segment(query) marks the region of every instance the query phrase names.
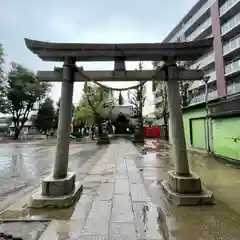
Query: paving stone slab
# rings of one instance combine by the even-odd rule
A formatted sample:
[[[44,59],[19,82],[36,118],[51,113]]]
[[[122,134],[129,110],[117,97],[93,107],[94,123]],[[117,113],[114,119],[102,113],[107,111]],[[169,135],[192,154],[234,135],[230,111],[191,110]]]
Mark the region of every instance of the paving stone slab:
[[[130,184],[130,187],[132,199],[133,202],[147,202],[151,201],[151,200],[149,196],[146,191],[144,184],[139,184],[140,183],[136,184]]]
[[[82,228],[84,224],[84,220],[53,220],[49,225],[48,227],[42,235],[39,240],[59,240],[68,239],[70,240],[77,239],[80,237],[80,233]]]
[[[134,224],[132,223],[111,223],[109,233],[109,239],[114,240],[137,240]]]
[[[98,193],[100,200],[104,201],[108,201],[112,200],[113,197],[114,185],[113,183],[101,183],[101,184],[98,190]]]
[[[153,204],[150,202],[134,202],[133,205],[133,209],[135,221],[135,225],[137,233],[138,238],[141,239],[150,239],[154,240],[163,239],[162,232],[160,229],[159,224],[157,207]]]
[[[130,192],[129,186],[129,182],[128,179],[118,178],[115,181],[115,185],[114,194],[129,194]]]
[[[102,235],[106,236],[108,233],[109,226],[108,228],[110,217],[110,213],[112,205],[112,204],[113,203],[104,201],[97,200],[93,203],[92,208],[87,218],[82,231],[81,234],[82,235]]]
[[[134,218],[133,217],[132,207],[132,203],[129,195],[120,195],[116,194],[118,195],[114,195],[113,201],[113,205],[111,215],[111,221],[114,222],[133,222]]]
[[[81,237],[76,240],[108,240],[108,236],[81,236]]]
[[[129,180],[130,184],[141,183],[142,183],[142,179],[139,173],[135,171],[129,171],[128,176],[129,176]]]
[[[74,212],[73,213],[71,217],[72,220],[76,220],[81,219],[79,220],[86,219],[91,209],[92,205],[93,202],[96,196],[92,195],[88,194],[90,195],[82,195],[79,201],[75,206]]]

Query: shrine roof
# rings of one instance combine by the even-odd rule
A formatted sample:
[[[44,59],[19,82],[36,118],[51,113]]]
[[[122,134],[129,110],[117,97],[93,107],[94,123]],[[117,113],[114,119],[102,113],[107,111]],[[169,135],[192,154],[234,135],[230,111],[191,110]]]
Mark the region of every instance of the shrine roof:
[[[117,58],[122,58],[126,61],[163,61],[170,57],[178,61],[194,61],[203,55],[212,48],[213,38],[207,38],[207,39],[185,42],[163,43],[121,43],[117,44],[89,43],[56,43],[32,40],[30,39],[25,39],[26,47],[44,61],[63,61],[65,57],[75,57],[77,61],[113,61]]]

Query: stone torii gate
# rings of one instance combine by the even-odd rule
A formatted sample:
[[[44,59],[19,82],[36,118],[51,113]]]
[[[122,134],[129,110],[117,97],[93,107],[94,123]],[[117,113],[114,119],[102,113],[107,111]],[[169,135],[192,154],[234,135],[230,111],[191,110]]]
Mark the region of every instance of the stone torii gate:
[[[175,159],[176,167],[175,171],[169,171],[169,179],[163,182],[162,185],[168,196],[176,205],[194,205],[208,203],[212,203],[213,199],[213,194],[201,187],[201,181],[199,177],[189,171],[189,166],[188,162],[181,107],[178,80],[202,80],[204,76],[203,70],[193,70],[185,69],[176,65],[176,61],[194,61],[203,55],[206,51],[212,47],[212,38],[192,42],[172,43],[111,44],[85,44],[63,43],[53,43],[24,39],[28,49],[38,56],[44,61],[56,61],[63,62],[63,68],[55,71],[38,71],[38,77],[40,81],[62,82],[61,99],[57,138],[56,155],[53,175],[43,180],[41,190],[37,192],[32,196],[31,207],[39,208],[48,207],[57,208],[68,207],[74,204],[79,198],[83,187],[81,183],[75,183],[75,173],[68,173],[69,142],[73,89],[74,82],[82,82],[86,81],[86,77],[95,81],[131,81],[160,80],[167,81],[168,91],[168,99],[170,122],[172,128],[173,150],[173,155]],[[115,61],[114,71],[84,71],[76,66],[77,61],[81,62],[92,61]],[[125,65],[125,61],[165,61],[164,66],[156,70],[130,71],[126,71]]]

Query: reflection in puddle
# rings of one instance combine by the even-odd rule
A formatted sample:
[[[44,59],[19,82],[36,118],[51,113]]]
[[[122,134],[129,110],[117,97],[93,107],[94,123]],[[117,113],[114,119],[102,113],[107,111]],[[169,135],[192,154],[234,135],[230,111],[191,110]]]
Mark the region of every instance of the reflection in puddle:
[[[159,206],[158,208],[157,206],[157,212],[158,214],[157,221],[160,231],[161,231],[164,238],[165,239],[169,239],[169,234],[167,225],[166,220],[166,215]]]
[[[216,161],[215,157],[198,154],[189,153],[189,161],[191,170],[200,176],[204,185],[213,192],[217,201],[216,205],[210,206],[176,207],[167,200],[159,182],[168,178],[167,170],[174,168],[174,159],[172,158],[170,149],[165,149],[154,156],[153,152],[143,155],[141,159],[135,161],[136,165],[145,171],[140,173],[144,183],[148,190],[154,204],[158,206],[157,213],[157,219],[160,230],[166,239],[175,239],[179,240],[196,239],[225,239],[223,240],[238,239],[236,236],[240,236],[240,231],[239,227],[240,219],[240,192],[238,191],[232,191],[232,189],[238,189],[240,182],[240,174],[239,169],[230,167]],[[151,174],[152,179],[148,179]],[[149,174],[143,174],[147,172]]]
[[[142,222],[144,226],[144,231],[146,232],[148,229],[147,225],[148,219],[147,212],[149,211],[149,207],[146,205],[145,205],[142,210]]]

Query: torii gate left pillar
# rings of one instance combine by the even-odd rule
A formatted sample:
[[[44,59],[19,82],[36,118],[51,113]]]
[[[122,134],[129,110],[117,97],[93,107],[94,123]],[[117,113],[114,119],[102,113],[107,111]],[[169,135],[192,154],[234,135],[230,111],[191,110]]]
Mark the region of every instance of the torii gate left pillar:
[[[53,175],[46,178],[42,181],[42,188],[32,196],[31,207],[36,208],[64,208],[68,207],[72,205],[78,200],[83,189],[81,182],[76,182],[76,176],[74,172],[68,172],[69,149],[70,135],[70,129],[72,114],[72,104],[74,84],[74,78],[76,70],[76,64],[75,66],[76,59],[73,57],[65,57],[63,67],[63,75],[61,91],[60,106],[59,118],[58,125],[57,136],[56,153],[55,158]]]
[[[76,62],[74,58],[65,58],[63,68],[63,76],[61,92],[60,105],[59,118],[57,134],[56,156],[54,164],[54,169],[53,178],[59,179],[66,178],[68,174],[67,172],[68,166],[69,144],[70,138],[66,137],[70,135],[70,130],[72,110],[73,89],[74,87],[74,75],[76,67],[74,62]],[[72,176],[75,174],[69,174]]]

